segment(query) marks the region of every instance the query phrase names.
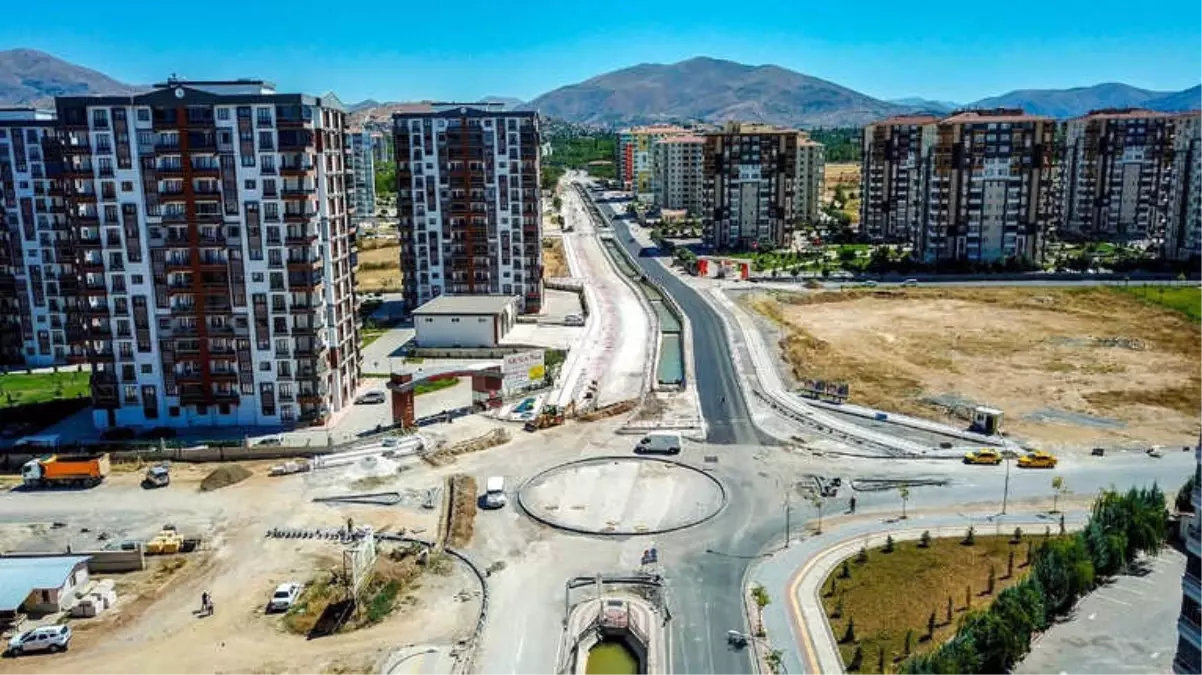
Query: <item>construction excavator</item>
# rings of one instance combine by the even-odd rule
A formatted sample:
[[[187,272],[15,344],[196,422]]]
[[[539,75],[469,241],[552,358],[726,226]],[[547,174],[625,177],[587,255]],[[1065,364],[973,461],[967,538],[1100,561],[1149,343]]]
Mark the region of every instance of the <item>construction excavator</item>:
[[[542,429],[557,426],[563,424],[565,419],[565,409],[555,405],[548,404],[543,406],[535,418],[526,422],[524,429],[528,432],[533,432]]]

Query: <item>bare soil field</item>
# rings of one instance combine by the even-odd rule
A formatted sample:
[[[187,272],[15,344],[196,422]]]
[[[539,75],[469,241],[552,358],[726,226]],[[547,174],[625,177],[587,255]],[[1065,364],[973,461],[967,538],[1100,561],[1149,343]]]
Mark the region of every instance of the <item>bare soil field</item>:
[[[1081,447],[1143,443],[1190,444],[1197,439],[1202,393],[1200,329],[1179,313],[1145,304],[1133,297],[1109,289],[1006,288],[917,289],[745,295],[741,301],[785,327],[779,350],[796,378],[848,381],[853,403],[946,421],[974,405],[989,405],[1004,410],[1006,433],[1051,447]]]
[[[562,239],[558,238],[549,238],[544,240],[543,251],[544,270],[543,274],[543,278],[570,277],[570,272],[564,256],[563,243]]]
[[[854,163],[839,163],[827,164],[824,169],[824,177],[821,200],[823,204],[830,204],[835,195],[835,189],[837,185],[842,185],[848,198],[843,210],[851,219],[853,223],[859,223],[859,217],[861,182],[861,164]]]

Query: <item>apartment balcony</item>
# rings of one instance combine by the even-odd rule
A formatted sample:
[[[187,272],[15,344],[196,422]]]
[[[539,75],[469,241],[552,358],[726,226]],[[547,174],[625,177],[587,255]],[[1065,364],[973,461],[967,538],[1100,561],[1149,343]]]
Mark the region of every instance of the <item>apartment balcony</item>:
[[[214,370],[210,372],[210,377],[211,381],[216,382],[237,383],[239,374],[236,369],[225,369],[223,370]]]
[[[106,349],[102,350],[88,350],[87,352],[88,358],[90,362],[115,362],[115,352],[110,349]]]
[[[281,162],[279,169],[279,175],[289,177],[294,176],[301,177],[310,175],[315,169],[315,165],[310,162]]]
[[[317,211],[299,211],[285,210],[283,215],[284,223],[306,223],[317,217]]]

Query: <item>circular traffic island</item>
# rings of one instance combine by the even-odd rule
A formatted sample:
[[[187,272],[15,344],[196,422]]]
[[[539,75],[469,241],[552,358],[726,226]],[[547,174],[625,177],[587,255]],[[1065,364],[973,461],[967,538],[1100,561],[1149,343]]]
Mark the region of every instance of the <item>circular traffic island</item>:
[[[726,490],[718,480],[705,472],[675,461],[642,457],[599,457],[558,465],[535,475],[520,488],[518,496],[522,508],[533,518],[551,527],[584,534],[607,535],[637,535],[669,532],[693,526],[715,516],[726,503]]]

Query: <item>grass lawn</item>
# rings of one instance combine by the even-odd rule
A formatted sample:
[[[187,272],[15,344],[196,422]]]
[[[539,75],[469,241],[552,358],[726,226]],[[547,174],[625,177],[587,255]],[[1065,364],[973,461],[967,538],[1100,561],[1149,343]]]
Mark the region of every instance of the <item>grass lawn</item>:
[[[459,382],[459,378],[447,378],[437,380],[421,382],[414,387],[414,395],[418,396],[438,391],[456,386]]]
[[[360,251],[358,255],[359,267],[356,273],[356,289],[359,293],[382,292],[398,292],[401,287],[401,280],[399,254],[399,244],[394,241],[384,240],[372,248]]]
[[[386,330],[364,329],[361,332],[361,349],[366,347],[378,339],[387,332]]]
[[[971,589],[971,610],[985,609],[1001,590],[1018,582],[1026,573],[1027,543],[1032,542],[1037,548],[1044,533],[1024,534],[1022,543],[1011,544],[1011,535],[976,536],[974,546],[961,544],[962,536],[931,540],[929,548],[921,548],[917,540],[896,543],[893,553],[884,553],[882,549],[869,550],[867,563],[859,563],[855,555],[847,562],[851,578],[841,578],[841,565],[823,582],[822,601],[845,663],[850,663],[857,644],[862,648],[863,659],[860,673],[878,673],[878,649],[884,647],[886,672],[895,671],[903,658],[906,630],[913,630],[912,653],[926,652],[951,637],[966,609],[966,593]],[[994,594],[984,595],[991,563],[996,571]],[[849,621],[854,619],[856,642],[842,642]],[[933,639],[927,638],[927,624],[932,611],[937,619]],[[1007,578],[1008,556],[1014,550],[1014,575]],[[952,617],[948,621],[947,608],[950,597],[953,606]],[[833,596],[830,592],[833,577],[838,588]],[[836,616],[840,598],[843,605],[842,616]]]
[[[50,372],[29,374],[15,373],[0,375],[0,406],[26,405],[59,399],[65,399],[82,397],[90,394],[89,372],[61,371],[57,373]]]
[[[1167,308],[1184,314],[1194,323],[1202,322],[1202,288],[1195,286],[1131,286],[1129,287],[1112,287],[1119,291],[1139,298],[1150,304]]]

